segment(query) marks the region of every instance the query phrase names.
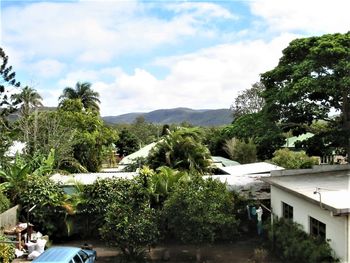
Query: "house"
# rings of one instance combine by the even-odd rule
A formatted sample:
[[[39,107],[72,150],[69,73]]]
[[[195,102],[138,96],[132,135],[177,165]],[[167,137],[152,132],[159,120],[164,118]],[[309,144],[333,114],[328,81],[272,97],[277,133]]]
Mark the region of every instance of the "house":
[[[313,169],[292,170],[276,171],[272,172],[272,176],[263,178],[263,180],[271,185],[271,207],[274,215],[292,220],[300,224],[307,233],[328,240],[330,245],[342,262],[350,262],[350,165],[323,165],[313,167]]]

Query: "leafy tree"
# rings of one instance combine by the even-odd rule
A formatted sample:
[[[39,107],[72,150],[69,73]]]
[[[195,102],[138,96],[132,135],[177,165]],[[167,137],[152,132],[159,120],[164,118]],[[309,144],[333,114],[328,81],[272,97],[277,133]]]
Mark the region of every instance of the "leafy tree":
[[[139,141],[136,136],[126,129],[124,129],[120,132],[118,141],[115,143],[117,150],[118,154],[121,156],[126,156],[138,150],[140,145]]]
[[[281,129],[268,117],[264,110],[258,113],[247,114],[237,119],[230,125],[223,130],[227,137],[232,138],[234,137],[241,140],[248,140],[252,138],[257,147],[257,155],[260,160],[264,160],[272,158],[274,151],[279,148],[283,144],[285,140],[282,133]]]
[[[122,189],[114,198],[108,207],[104,224],[101,229],[101,233],[103,238],[120,249],[127,260],[136,260],[143,261],[144,259],[145,247],[155,243],[159,234],[157,223],[157,217],[154,209],[150,208],[149,198],[149,194],[142,178],[138,178],[134,180],[128,180],[129,186]]]
[[[211,128],[206,128],[204,132],[204,143],[208,148],[212,156],[216,156],[229,157],[227,153],[223,149],[225,141],[229,138],[225,132],[223,127],[209,127]]]
[[[249,138],[248,142],[242,141],[235,138],[233,138],[229,140],[226,140],[224,147],[224,149],[230,157],[233,160],[237,161],[242,164],[251,163],[252,163],[256,162],[257,158],[257,154],[256,146],[251,138],[250,140]]]
[[[148,157],[148,162],[151,168],[155,169],[162,166],[166,166],[180,170],[194,170],[203,173],[210,170],[210,155],[209,151],[201,142],[202,136],[199,130],[194,128],[182,128],[166,136],[159,142],[156,145],[151,151]]]
[[[336,129],[332,133],[337,134],[336,138],[341,138],[341,141],[337,140],[332,142],[329,146],[346,146],[348,154],[350,150],[350,94],[349,90],[350,84],[350,32],[343,34],[329,34],[321,36],[293,40],[286,49],[283,50],[283,55],[280,59],[279,64],[272,70],[261,75],[261,82],[265,85],[266,89],[263,95],[266,101],[266,112],[270,118],[279,124],[284,131],[292,130],[294,135],[298,135],[305,132],[306,128],[316,120],[326,120],[332,122],[333,120],[329,117],[331,112],[335,110],[341,113],[341,121]]]
[[[0,234],[0,261],[4,263],[8,263],[13,262],[13,261],[15,258],[15,245],[7,242],[10,241],[9,239],[1,234]],[[7,243],[1,242],[1,241],[5,241]]]
[[[313,157],[309,157],[304,151],[296,152],[291,151],[288,149],[279,149],[281,150],[277,150],[274,154],[274,157],[272,158],[272,162],[279,166],[283,167],[287,169],[301,169],[310,168],[314,165],[320,164],[317,158]]]
[[[175,237],[185,243],[192,243],[196,244],[207,243],[211,243],[218,240],[233,239],[237,233],[238,222],[234,215],[234,210],[233,195],[227,190],[226,185],[216,180],[202,178],[197,176],[188,181],[179,181],[174,191],[165,202],[164,207],[164,216],[168,223],[168,229]]]
[[[0,46],[0,158],[3,159],[5,153],[10,146],[12,141],[12,128],[8,122],[7,117],[9,114],[15,111],[15,107],[13,105],[10,97],[8,92],[8,87],[12,86],[16,88],[20,87],[20,83],[16,79],[16,74],[13,70],[12,66],[8,66],[8,59],[9,59],[4,50]]]
[[[138,140],[142,146],[149,144],[155,141],[156,141],[159,136],[159,132],[160,128],[157,126],[151,123],[146,122],[145,118],[142,116],[140,116],[135,119],[135,121],[131,124],[130,128],[130,132],[135,135]]]
[[[26,218],[26,213],[27,209],[36,205],[36,208],[30,213],[30,221],[38,227],[40,231],[49,235],[62,235],[62,229],[64,226],[64,220],[65,210],[63,205],[65,200],[65,195],[62,188],[46,176],[31,175],[33,176],[29,176],[20,192],[19,201],[23,208],[22,212],[24,217]]]
[[[75,86],[75,88],[70,87],[66,87],[63,91],[63,93],[59,98],[60,102],[60,106],[67,99],[77,99],[81,100],[85,110],[89,109],[95,112],[99,112],[99,106],[98,104],[100,103],[99,96],[98,92],[93,91],[91,88],[91,83],[87,82],[77,82]]]
[[[246,114],[259,113],[257,112],[261,111],[265,103],[265,102],[262,96],[262,92],[266,89],[262,83],[258,82],[254,84],[253,84],[251,88],[246,90],[242,92],[236,97],[234,102],[231,106],[230,108],[233,114],[234,119],[236,119]]]
[[[0,194],[0,214],[4,212],[8,209],[10,208],[10,201],[7,197],[2,191],[1,189]]]

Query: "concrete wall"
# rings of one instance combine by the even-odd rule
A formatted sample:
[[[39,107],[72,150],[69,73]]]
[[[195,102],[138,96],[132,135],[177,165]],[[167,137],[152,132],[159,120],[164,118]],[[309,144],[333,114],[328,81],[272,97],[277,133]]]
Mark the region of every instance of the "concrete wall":
[[[274,214],[281,218],[282,214],[282,202],[285,202],[293,207],[293,221],[301,224],[306,232],[310,234],[309,218],[310,216],[326,224],[326,239],[330,240],[330,244],[333,249],[342,262],[350,263],[349,260],[349,245],[348,241],[350,237],[349,232],[350,222],[348,216],[333,216],[331,212],[320,207],[292,194],[282,190],[274,186],[271,186],[271,205]]]
[[[17,220],[19,208],[18,204],[17,206],[11,208],[1,214],[0,215],[0,231],[2,234],[3,230],[8,229],[15,226],[17,224],[18,220]]]

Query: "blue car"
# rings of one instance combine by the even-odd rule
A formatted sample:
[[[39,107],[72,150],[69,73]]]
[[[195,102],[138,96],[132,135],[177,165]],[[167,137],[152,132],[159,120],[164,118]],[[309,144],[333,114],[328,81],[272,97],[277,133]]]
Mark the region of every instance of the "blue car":
[[[96,251],[94,250],[88,250],[75,247],[53,247],[45,251],[38,257],[34,260],[31,262],[40,263],[94,263],[96,259]]]

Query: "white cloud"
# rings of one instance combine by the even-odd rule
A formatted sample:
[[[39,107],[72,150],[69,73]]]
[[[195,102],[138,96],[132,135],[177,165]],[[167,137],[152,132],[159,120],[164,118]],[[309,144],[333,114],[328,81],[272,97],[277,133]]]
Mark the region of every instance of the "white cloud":
[[[346,0],[295,0],[255,0],[249,2],[252,13],[263,18],[269,25],[272,30],[283,31],[292,30],[296,30],[314,34],[323,33],[333,33],[340,32],[344,33],[349,30],[350,20],[349,9],[350,11],[350,1]]]
[[[97,5],[96,1],[81,1],[79,2],[33,2],[23,5],[9,7],[2,9],[2,20],[7,22],[2,24],[3,44],[10,46],[14,46],[22,50],[27,60],[50,57],[59,57],[63,59],[71,59],[70,63],[81,62],[103,63],[111,61],[118,56],[126,52],[140,53],[151,50],[165,44],[173,45],[181,41],[181,37],[192,36],[213,36],[205,26],[209,25],[200,20],[208,22],[212,18],[229,18],[234,17],[227,10],[215,4],[195,4],[179,3],[179,9],[176,15],[163,18],[153,15],[149,8],[153,5],[148,5],[134,1],[100,1]]]
[[[73,84],[81,78],[93,81],[93,89],[99,92],[101,96],[101,115],[114,115],[134,111],[148,111],[161,108],[188,107],[193,108],[228,108],[238,91],[250,88],[253,83],[259,80],[259,74],[271,69],[277,65],[282,50],[296,35],[284,34],[268,42],[259,40],[242,42],[233,44],[220,45],[182,56],[177,56],[158,59],[154,64],[169,68],[169,73],[161,80],[153,74],[142,68],[136,68],[131,75],[119,68],[108,68],[96,71],[81,71],[73,72],[64,79],[61,84],[70,80]],[[103,79],[109,76],[112,80],[108,82]]]

